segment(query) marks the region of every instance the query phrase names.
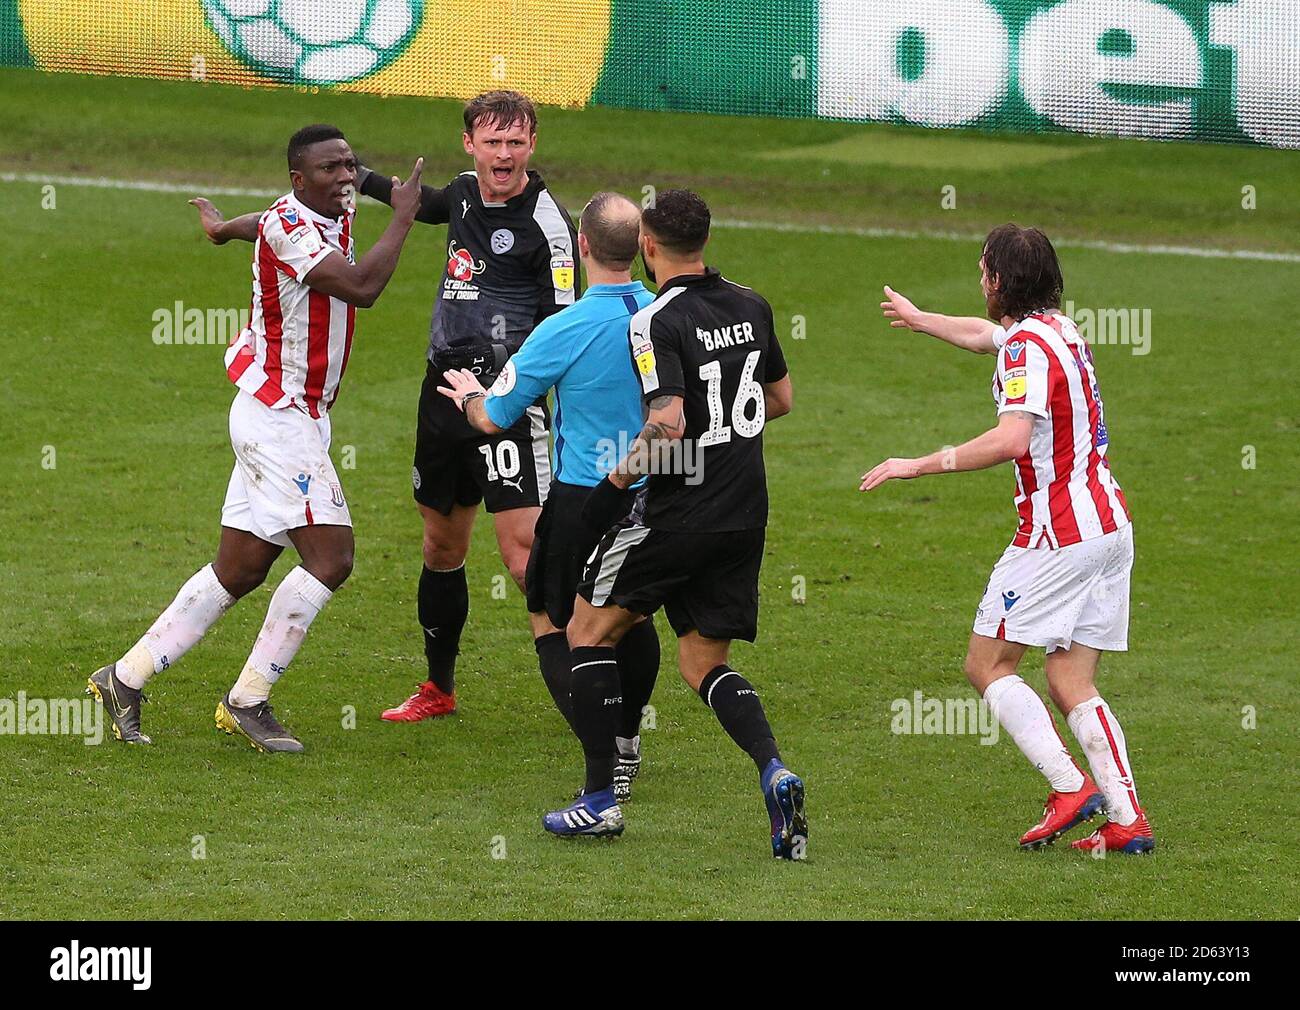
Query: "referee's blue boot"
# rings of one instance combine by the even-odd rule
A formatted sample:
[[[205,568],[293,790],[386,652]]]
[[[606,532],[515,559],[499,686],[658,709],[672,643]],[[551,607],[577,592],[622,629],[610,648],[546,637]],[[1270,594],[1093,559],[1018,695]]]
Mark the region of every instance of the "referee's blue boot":
[[[601,836],[612,837],[622,834],[624,827],[622,812],[614,797],[613,785],[598,792],[580,795],[569,807],[544,814],[542,821],[545,830],[558,836],[568,837],[585,836]]]
[[[773,857],[790,860],[801,860],[806,858],[808,826],[804,808],[804,784],[800,778],[784,766],[778,758],[774,758],[763,771],[760,781],[770,819]]]

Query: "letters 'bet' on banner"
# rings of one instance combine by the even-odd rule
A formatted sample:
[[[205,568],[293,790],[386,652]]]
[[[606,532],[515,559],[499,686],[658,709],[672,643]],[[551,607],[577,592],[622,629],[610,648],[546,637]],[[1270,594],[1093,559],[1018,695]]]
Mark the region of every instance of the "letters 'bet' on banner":
[[[463,98],[490,88],[519,88],[545,104],[579,107],[592,103],[619,107],[889,122],[944,128],[970,127],[1029,132],[1057,131],[1300,147],[1300,0],[678,0],[517,0],[504,4],[446,0],[0,0],[0,66],[275,86],[328,87],[384,94]]]

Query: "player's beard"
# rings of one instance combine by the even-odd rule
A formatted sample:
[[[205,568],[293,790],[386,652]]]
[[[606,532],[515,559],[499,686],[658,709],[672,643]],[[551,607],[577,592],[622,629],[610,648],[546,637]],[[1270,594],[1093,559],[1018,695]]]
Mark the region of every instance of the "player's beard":
[[[986,301],[986,313],[988,318],[995,323],[1000,323],[1005,314],[1003,310],[996,291],[990,291],[985,295]]]
[[[643,249],[640,254],[643,269],[647,279],[652,283],[656,283],[656,278],[655,273],[646,259]]]

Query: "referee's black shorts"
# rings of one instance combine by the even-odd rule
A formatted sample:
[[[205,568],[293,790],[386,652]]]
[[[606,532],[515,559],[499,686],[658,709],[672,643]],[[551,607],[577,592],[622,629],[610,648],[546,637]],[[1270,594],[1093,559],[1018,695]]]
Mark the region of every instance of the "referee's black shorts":
[[[613,604],[641,614],[653,614],[661,605],[678,638],[694,629],[705,638],[754,641],[757,635],[759,597],[758,580],[764,552],[765,528],[722,532],[680,532],[651,529],[628,519],[606,531],[585,567],[577,592],[595,606]]]
[[[564,629],[572,616],[575,596],[585,563],[600,540],[601,532],[590,528],[580,516],[591,488],[552,480],[549,494],[537,521],[525,577],[525,590],[528,609],[533,613],[545,612],[555,628]],[[634,498],[633,492],[628,492],[629,512]]]

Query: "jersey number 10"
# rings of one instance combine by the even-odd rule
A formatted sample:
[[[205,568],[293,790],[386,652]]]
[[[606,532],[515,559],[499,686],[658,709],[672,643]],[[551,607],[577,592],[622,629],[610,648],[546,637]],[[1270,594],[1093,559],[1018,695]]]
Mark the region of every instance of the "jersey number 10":
[[[755,349],[747,355],[742,370],[734,402],[730,411],[731,426],[724,425],[725,416],[722,401],[722,370],[720,361],[714,360],[699,366],[699,377],[707,382],[707,400],[710,418],[708,429],[697,438],[697,445],[703,447],[730,442],[733,428],[738,435],[745,438],[753,438],[762,432],[765,422],[765,399],[763,387],[753,379],[762,352]],[[754,413],[752,418],[748,416],[748,404],[754,403]]]

